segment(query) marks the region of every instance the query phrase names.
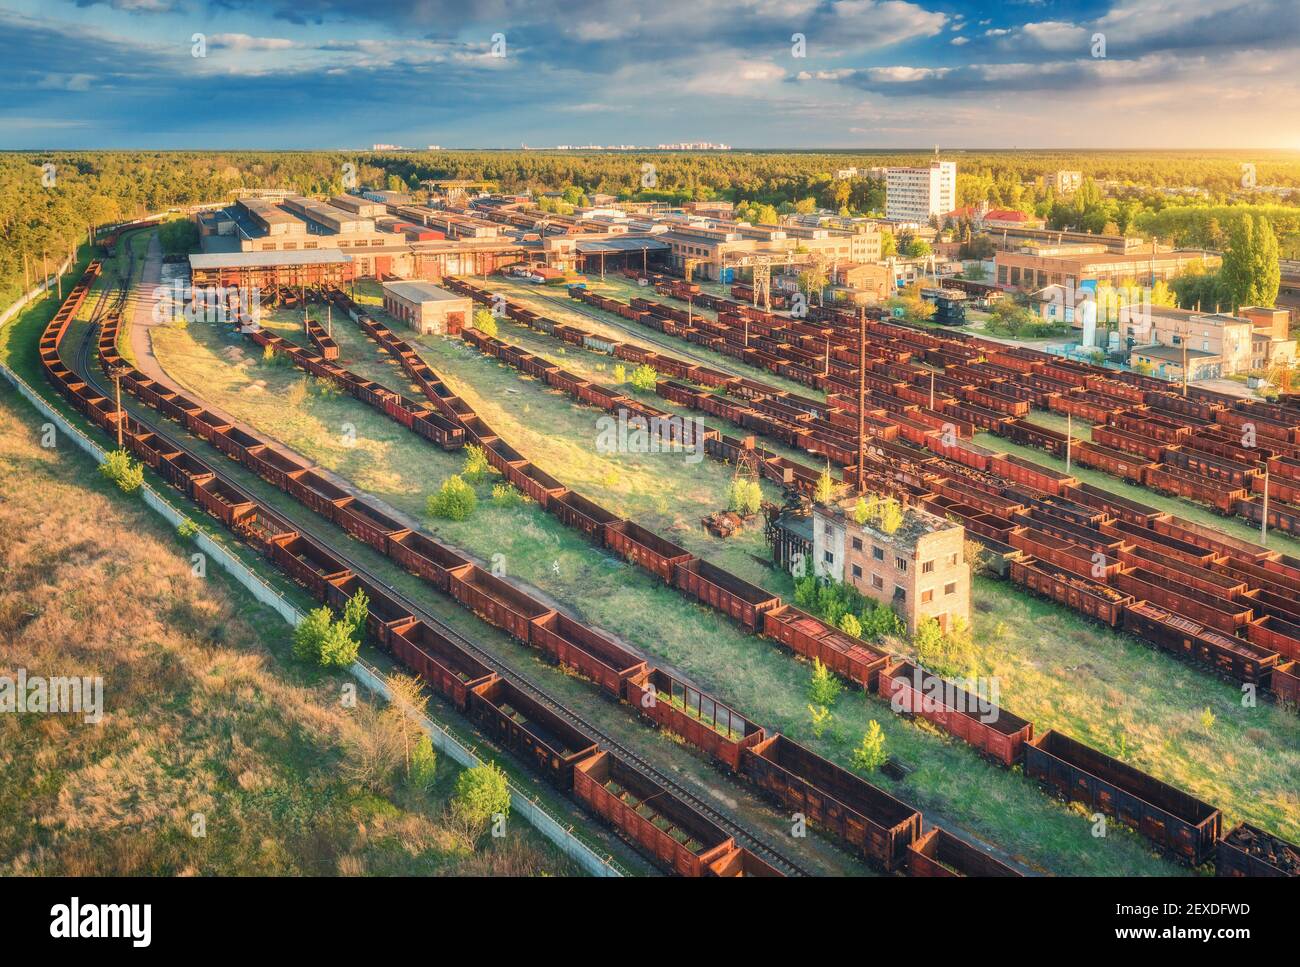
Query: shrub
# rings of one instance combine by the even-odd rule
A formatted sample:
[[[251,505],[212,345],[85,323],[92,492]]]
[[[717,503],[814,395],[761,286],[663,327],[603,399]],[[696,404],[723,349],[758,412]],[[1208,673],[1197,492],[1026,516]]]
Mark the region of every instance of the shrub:
[[[625,364],[619,363],[614,366],[613,371],[613,380],[615,384],[621,384],[626,382],[627,376]]]
[[[834,705],[842,689],[842,684],[819,659],[814,658],[813,671],[808,688],[808,695],[810,702],[817,706],[828,707]]]
[[[520,506],[527,502],[526,496],[509,484],[500,483],[493,486],[492,491],[492,502],[499,507],[506,508]]]
[[[427,734],[422,734],[412,750],[409,775],[408,780],[412,788],[422,792],[426,791],[432,787],[436,778],[437,756],[430,738]]]
[[[955,620],[952,631],[945,637],[936,620],[931,618],[919,623],[914,639],[920,663],[940,675],[946,677],[959,677],[973,674],[977,663],[976,650],[967,624],[959,619]]]
[[[359,648],[359,642],[352,637],[351,629],[346,620],[334,621],[328,607],[323,606],[308,613],[294,630],[293,643],[293,654],[301,660],[314,662],[326,667],[347,667],[355,661]]]
[[[473,327],[490,337],[496,337],[498,333],[497,321],[492,312],[484,308],[479,308],[474,312],[473,319]]]
[[[484,448],[471,444],[464,446],[465,456],[465,462],[462,474],[465,479],[476,483],[492,472],[492,468],[488,461]]]
[[[887,758],[884,735],[877,721],[871,720],[860,744],[851,752],[851,761],[854,767],[862,771],[873,772],[883,765]]]
[[[141,464],[131,459],[130,454],[123,448],[108,453],[106,460],[98,466],[100,473],[107,479],[113,482],[125,493],[133,493],[143,485],[143,468]]]
[[[489,762],[465,770],[458,776],[452,804],[453,813],[469,826],[481,832],[497,814],[509,814],[510,794],[506,775],[495,763]]]
[[[199,532],[198,524],[187,518],[178,525],[177,530],[178,536],[183,539],[189,539]]]
[[[757,513],[761,509],[762,499],[761,485],[755,480],[749,480],[739,477],[732,479],[729,489],[728,509],[732,512],[746,516]]]
[[[368,608],[369,600],[363,588],[359,588],[346,603],[342,620],[350,635],[359,641],[363,637],[368,616]]]
[[[632,386],[639,391],[652,392],[656,389],[658,374],[655,369],[647,364],[642,364],[633,371],[630,380]]]
[[[439,492],[429,496],[426,502],[426,509],[429,516],[459,521],[467,519],[477,507],[477,496],[469,485],[459,475],[453,475],[445,480]]]
[[[808,708],[812,721],[812,729],[815,737],[821,738],[829,727],[834,716],[826,706],[815,706],[809,703]]]
[[[345,668],[351,665],[356,659],[360,646],[359,641],[353,638],[347,625],[341,621],[332,623],[320,643],[319,661],[322,666]]]
[[[295,627],[293,635],[293,652],[296,657],[302,660],[318,661],[321,653],[321,644],[332,622],[331,612],[328,607],[323,606],[307,613],[303,620]]]
[[[845,613],[841,618],[839,624],[840,630],[852,637],[858,638],[862,637],[862,626],[858,618],[853,613]]]
[[[1200,714],[1200,723],[1203,729],[1207,734],[1211,732],[1216,721],[1216,717],[1210,708],[1207,705]]]

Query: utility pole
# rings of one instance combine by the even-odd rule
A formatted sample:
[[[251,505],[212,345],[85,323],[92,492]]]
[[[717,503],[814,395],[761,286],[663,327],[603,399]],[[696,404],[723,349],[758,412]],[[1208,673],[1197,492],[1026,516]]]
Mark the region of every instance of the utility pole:
[[[929,409],[933,412],[935,404],[935,374],[931,371],[930,378],[929,405]]]
[[[825,354],[825,358],[823,375],[828,377],[829,373],[830,350],[831,348],[830,337],[826,337]]]
[[[859,496],[865,494],[865,391],[866,387],[865,374],[866,353],[865,347],[866,324],[864,307],[859,306],[859,333],[858,404],[857,489]]]
[[[1067,412],[1067,435],[1065,455],[1065,468],[1067,475],[1070,471],[1071,467],[1072,445],[1072,414]]]
[[[1182,340],[1182,395],[1186,398],[1188,387],[1188,352],[1186,338],[1185,336]]]
[[[1266,545],[1267,537],[1268,503],[1269,497],[1269,474],[1267,461],[1265,461],[1262,504],[1261,527],[1261,543]]]
[[[332,336],[332,303],[327,301],[327,335]]]

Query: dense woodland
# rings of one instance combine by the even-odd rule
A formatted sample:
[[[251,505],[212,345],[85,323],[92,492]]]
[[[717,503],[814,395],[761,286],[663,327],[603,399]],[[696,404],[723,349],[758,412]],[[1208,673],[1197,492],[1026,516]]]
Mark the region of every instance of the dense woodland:
[[[239,187],[291,187],[307,194],[340,192],[350,183],[408,187],[426,178],[460,178],[492,182],[504,190],[564,190],[575,202],[597,192],[676,201],[724,198],[743,203],[752,216],[821,207],[858,214],[881,210],[884,186],[869,178],[835,179],[837,169],[925,161],[927,153],[795,152],[554,152],[513,150],[416,152],[353,155],[334,152],[83,152],[21,153],[0,155],[0,297],[7,303],[22,289],[24,253],[38,265],[43,250],[53,259],[86,234],[88,224],[101,225],[174,206],[225,200]],[[1243,191],[1248,164],[1258,186],[1300,187],[1300,154],[1289,152],[945,152],[959,166],[959,204],[984,202],[1040,214],[1054,227],[1138,232],[1186,246],[1216,248],[1226,244],[1234,224],[1245,214],[1266,217],[1278,237],[1281,257],[1300,258],[1300,194],[1285,201]],[[1089,182],[1073,199],[1059,199],[1036,183],[1043,174],[1062,168],[1082,171]],[[1163,194],[1158,189],[1198,188],[1208,194],[1182,197]]]

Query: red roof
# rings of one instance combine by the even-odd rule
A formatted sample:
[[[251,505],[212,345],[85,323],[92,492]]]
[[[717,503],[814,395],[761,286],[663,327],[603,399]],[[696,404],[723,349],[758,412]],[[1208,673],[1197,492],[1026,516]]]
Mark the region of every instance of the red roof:
[[[1025,222],[1030,219],[1025,213],[1018,210],[1004,209],[991,209],[982,215],[984,221]],[[965,206],[946,213],[943,217],[947,219],[975,219],[979,214],[978,209],[972,206]]]

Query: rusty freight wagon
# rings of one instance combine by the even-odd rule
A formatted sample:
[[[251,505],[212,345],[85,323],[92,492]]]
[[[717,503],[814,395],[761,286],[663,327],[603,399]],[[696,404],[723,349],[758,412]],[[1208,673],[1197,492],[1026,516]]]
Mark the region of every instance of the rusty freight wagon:
[[[1165,650],[1197,660],[1238,681],[1261,684],[1280,659],[1276,651],[1234,636],[1221,633],[1190,618],[1149,601],[1139,601],[1127,606],[1123,623],[1124,629],[1156,644]]]
[[[1252,825],[1241,823],[1218,842],[1216,856],[1216,877],[1300,877],[1300,846],[1290,843]]]
[[[555,515],[567,526],[578,530],[598,545],[605,546],[605,531],[608,526],[623,520],[616,515],[575,491],[566,491],[548,502],[547,511]]]
[[[691,553],[631,521],[623,520],[608,525],[605,529],[605,544],[625,559],[658,576],[668,584],[672,584],[677,566],[694,558]]]
[[[817,660],[844,679],[858,684],[868,691],[876,691],[879,673],[888,664],[888,655],[857,639],[790,605],[780,605],[763,613],[763,635],[778,641],[799,655]]]
[[[1020,877],[1021,873],[994,857],[956,837],[938,826],[923,834],[908,847],[907,863],[909,875],[917,877]]]
[[[681,876],[702,877],[708,873],[710,864],[730,854],[736,848],[732,838],[686,803],[606,751],[601,751],[576,764],[573,775],[573,787],[576,798],[618,830],[630,841],[652,857],[663,869]]]
[[[392,635],[407,629],[418,621],[415,617],[385,591],[372,583],[350,573],[326,581],[326,602],[341,614],[350,600],[362,591],[367,600],[366,630],[376,642],[385,647],[389,645]]]
[[[659,669],[652,668],[626,679],[626,698],[629,704],[643,716],[724,764],[734,771],[739,771],[742,751],[762,740],[765,734],[763,730],[729,707]]]
[[[745,751],[742,758],[742,772],[775,801],[804,815],[814,825],[858,850],[865,858],[887,871],[899,870],[906,863],[908,846],[920,835],[922,818],[919,812],[855,775],[826,760],[782,735],[776,734]]]
[[[325,601],[327,592],[327,587],[331,581],[352,574],[347,566],[308,538],[294,534],[288,538],[274,544],[270,556],[277,566],[309,591],[317,600]]]
[[[1270,689],[1278,701],[1293,708],[1300,708],[1300,660],[1291,660],[1274,667],[1270,680]]]
[[[1008,768],[1021,760],[1024,743],[1033,739],[1033,724],[1000,708],[987,699],[969,692],[903,659],[880,673],[878,692],[894,711],[907,715],[918,715],[966,742]]]
[[[1230,635],[1248,623],[1252,615],[1251,608],[1247,605],[1199,591],[1194,594],[1183,593],[1189,589],[1183,582],[1166,578],[1146,568],[1132,568],[1112,576],[1111,583],[1117,589],[1138,599],[1150,602]]]
[[[532,644],[562,664],[575,670],[595,682],[605,691],[616,698],[623,697],[625,680],[646,671],[646,662],[610,638],[559,612],[552,612],[534,620],[531,635]]]
[[[410,627],[391,635],[389,647],[394,657],[416,673],[426,682],[463,712],[467,705],[469,691],[495,676],[489,667],[454,643],[439,630],[423,622],[418,621]]]
[[[245,464],[253,471],[269,483],[281,490],[292,494],[291,484],[295,476],[307,470],[308,465],[267,445],[259,450],[246,450]]]
[[[551,614],[553,610],[507,582],[473,564],[449,570],[451,595],[489,623],[505,631],[525,644],[531,644],[532,620]]]
[[[472,563],[443,545],[416,531],[394,534],[388,542],[387,554],[408,571],[427,581],[445,594],[450,590],[450,571]]]
[[[572,725],[567,720],[535,700],[509,682],[498,677],[471,688],[468,706],[471,717],[482,726],[488,734],[525,760],[562,789],[572,789],[574,767],[597,751],[596,742]]]
[[[698,558],[691,558],[678,564],[675,573],[675,585],[690,596],[736,620],[749,631],[759,631],[763,625],[763,613],[779,605],[781,599],[762,588],[744,581],[729,572]]]
[[[774,878],[784,877],[782,873],[763,860],[744,848],[737,848],[709,864],[713,876],[724,878],[747,877]]]
[[[332,521],[337,521],[338,503],[351,498],[351,494],[313,470],[306,470],[289,478],[287,492],[312,510]]]
[[[337,503],[334,518],[336,522],[345,532],[382,553],[387,553],[390,539],[409,532],[409,528],[395,519],[387,515],[360,498],[348,498]]]
[[[231,529],[236,529],[243,519],[254,514],[257,504],[248,496],[215,477],[194,486],[194,497],[202,508]]]
[[[1011,581],[1114,628],[1118,626],[1122,618],[1125,605],[1133,600],[1131,595],[1122,594],[1110,587],[1074,575],[1046,563],[1030,558],[1011,562]]]
[[[1221,814],[1217,809],[1128,765],[1087,746],[1059,732],[1049,730],[1025,746],[1025,773],[1055,790],[1067,800],[1081,802],[1088,808],[1114,817],[1135,829],[1162,848],[1194,866],[1204,862],[1213,854],[1220,830]]]

